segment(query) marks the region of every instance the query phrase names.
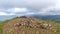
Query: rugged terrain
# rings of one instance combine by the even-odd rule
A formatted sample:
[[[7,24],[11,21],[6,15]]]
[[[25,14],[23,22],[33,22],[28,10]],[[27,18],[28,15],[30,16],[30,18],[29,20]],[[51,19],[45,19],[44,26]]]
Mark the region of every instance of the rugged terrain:
[[[5,23],[5,25],[3,27],[3,34],[55,34],[56,30],[55,28],[57,27],[53,24],[52,24],[45,22],[41,21],[41,23],[39,19],[32,18],[28,18],[24,17],[26,18],[22,17],[24,18],[17,18],[19,17],[16,18],[11,20],[7,23]]]

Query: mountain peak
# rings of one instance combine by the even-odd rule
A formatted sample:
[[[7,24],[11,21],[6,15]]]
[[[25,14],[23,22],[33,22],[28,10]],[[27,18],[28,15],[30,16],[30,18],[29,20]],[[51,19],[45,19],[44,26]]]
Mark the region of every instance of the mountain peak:
[[[11,34],[12,33],[12,34],[14,33],[17,34],[18,33],[18,34],[23,34],[24,33],[24,34],[35,34],[36,33],[36,34],[40,34],[40,33],[43,34],[42,32],[44,31],[45,32],[48,31],[47,33],[49,34],[49,32],[53,32],[50,30],[54,28],[54,26],[52,26],[52,24],[49,24],[45,22],[42,22],[39,19],[36,19],[36,18],[25,18],[25,16],[23,16],[22,18],[17,18],[17,19],[11,20],[7,23],[4,25],[4,27],[3,27],[4,29],[3,29],[3,32],[5,34],[6,33],[6,34]],[[38,33],[36,33],[37,31]],[[52,28],[50,29],[50,28]],[[12,32],[10,33],[10,32]],[[52,27],[53,27],[53,28]]]

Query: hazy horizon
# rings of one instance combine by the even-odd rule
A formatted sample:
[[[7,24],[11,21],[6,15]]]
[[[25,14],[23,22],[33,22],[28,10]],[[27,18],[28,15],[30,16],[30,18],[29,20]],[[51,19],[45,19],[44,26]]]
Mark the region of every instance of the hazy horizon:
[[[24,16],[29,15],[38,15],[36,14],[41,15],[45,15],[43,16],[50,15],[60,15],[60,0],[0,0],[0,19],[3,20],[13,18],[10,16],[14,16],[12,17],[17,16],[23,16],[26,15]],[[3,17],[6,16],[8,17]]]

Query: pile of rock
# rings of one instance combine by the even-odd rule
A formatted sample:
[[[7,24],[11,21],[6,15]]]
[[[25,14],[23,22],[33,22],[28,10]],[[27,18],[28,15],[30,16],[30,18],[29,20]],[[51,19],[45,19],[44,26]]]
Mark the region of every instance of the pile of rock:
[[[49,34],[49,32],[52,32],[51,30],[50,31],[46,29],[51,29],[52,28],[52,25],[51,24],[47,24],[47,23],[40,23],[40,20],[34,18],[27,18],[24,15],[23,18],[20,17],[20,18],[18,18],[14,20],[11,20],[7,24],[4,25],[4,27],[3,26],[4,30],[3,30],[3,34],[23,34],[24,33],[24,34],[44,34],[42,33],[44,31],[46,30],[46,33],[48,33]],[[38,32],[36,33],[36,32]],[[44,29],[44,30],[43,30]],[[42,31],[42,32],[41,31]],[[48,32],[47,31],[48,31]]]

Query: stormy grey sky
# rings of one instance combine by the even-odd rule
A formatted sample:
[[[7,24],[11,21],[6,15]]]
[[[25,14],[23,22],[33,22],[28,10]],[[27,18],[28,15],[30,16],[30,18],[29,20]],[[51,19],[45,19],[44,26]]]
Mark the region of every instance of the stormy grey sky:
[[[35,14],[46,15],[60,15],[60,0],[0,0],[0,16],[7,15],[5,16],[10,15],[31,15]]]

